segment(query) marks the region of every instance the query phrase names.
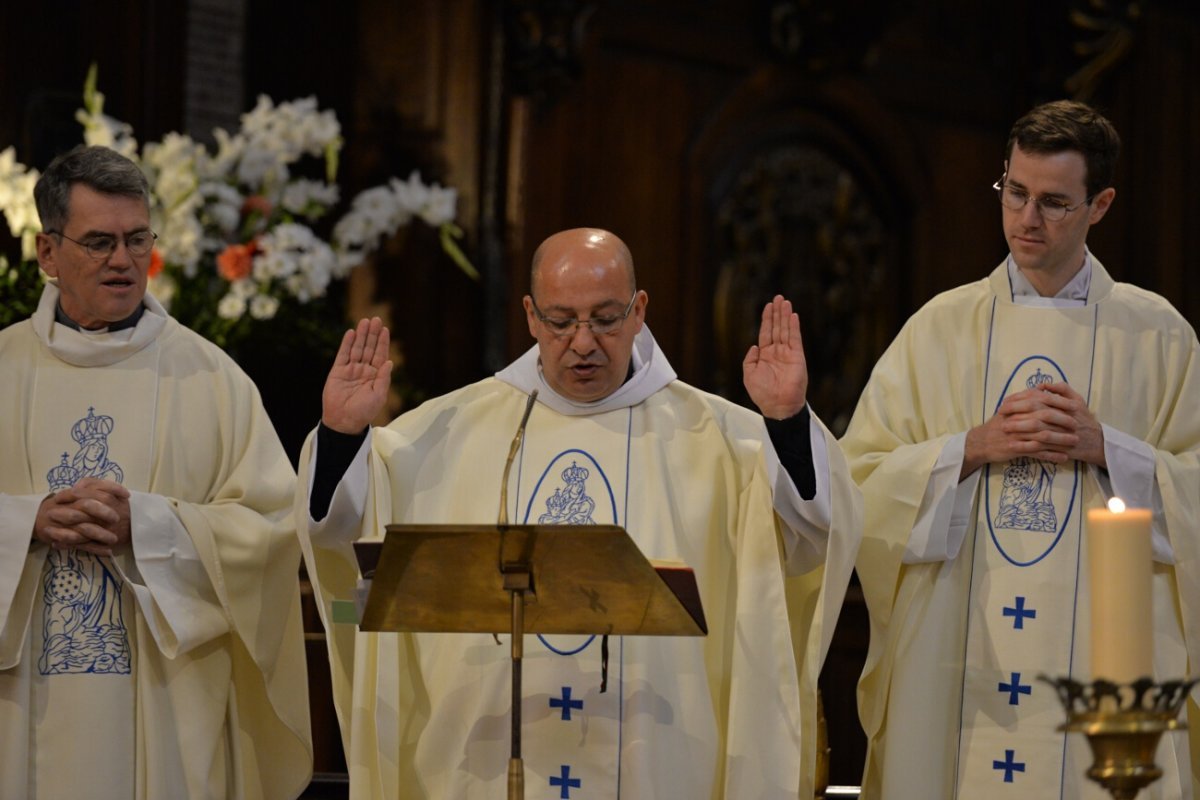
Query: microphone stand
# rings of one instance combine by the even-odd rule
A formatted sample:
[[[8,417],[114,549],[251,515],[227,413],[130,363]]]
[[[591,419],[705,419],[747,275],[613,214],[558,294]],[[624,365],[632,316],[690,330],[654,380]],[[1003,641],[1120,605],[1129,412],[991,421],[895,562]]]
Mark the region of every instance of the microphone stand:
[[[536,388],[529,395],[520,424],[512,441],[503,472],[498,519],[500,534],[499,569],[503,577],[503,589],[510,592],[512,613],[511,648],[512,674],[511,751],[507,775],[507,800],[524,800],[524,777],[521,747],[522,664],[523,654],[525,592],[533,592],[531,564],[527,561],[505,561],[503,557],[505,529],[509,524],[507,505],[507,489],[512,466],[523,439],[525,428],[537,396]]]

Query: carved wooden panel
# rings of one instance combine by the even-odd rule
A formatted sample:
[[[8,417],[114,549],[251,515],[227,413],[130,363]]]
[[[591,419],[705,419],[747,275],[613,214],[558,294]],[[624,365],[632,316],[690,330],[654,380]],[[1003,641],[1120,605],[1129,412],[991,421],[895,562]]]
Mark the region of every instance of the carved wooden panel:
[[[836,434],[843,432],[879,351],[891,333],[894,315],[893,293],[899,234],[888,226],[888,210],[864,188],[848,166],[825,148],[796,140],[768,147],[737,167],[729,186],[716,201],[712,255],[717,271],[713,295],[714,338],[716,346],[715,385],[719,394],[747,399],[741,383],[741,366],[747,343],[756,340],[764,304],[777,292],[792,300],[808,333],[805,350],[810,374],[809,401]]]

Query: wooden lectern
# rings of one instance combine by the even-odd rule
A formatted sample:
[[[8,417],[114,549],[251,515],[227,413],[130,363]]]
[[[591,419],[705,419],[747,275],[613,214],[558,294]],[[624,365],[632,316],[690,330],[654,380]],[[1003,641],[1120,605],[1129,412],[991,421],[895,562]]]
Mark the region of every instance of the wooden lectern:
[[[512,751],[508,772],[508,799],[519,800],[524,797],[524,777],[521,756],[521,667],[523,634],[561,634],[702,636],[708,633],[692,570],[678,565],[653,567],[623,528],[609,525],[496,525],[388,525],[383,541],[358,541],[355,546],[364,581],[370,581],[359,629],[372,632],[512,633]]]

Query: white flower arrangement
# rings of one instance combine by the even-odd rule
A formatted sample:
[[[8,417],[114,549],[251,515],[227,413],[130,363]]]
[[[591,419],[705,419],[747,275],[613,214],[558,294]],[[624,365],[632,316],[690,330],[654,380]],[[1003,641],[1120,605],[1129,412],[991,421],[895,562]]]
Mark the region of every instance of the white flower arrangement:
[[[22,246],[22,260],[36,260],[36,247],[35,236],[41,228],[34,201],[33,188],[39,176],[37,172],[29,170],[15,160],[15,149],[11,146],[0,152],[0,213],[4,214],[13,236],[20,238]]]
[[[150,291],[182,322],[223,346],[250,335],[252,322],[272,320],[284,310],[324,297],[331,282],[345,278],[388,238],[417,218],[439,230],[442,247],[468,276],[479,277],[456,244],[462,233],[454,224],[457,190],[423,182],[418,172],[363,191],[351,201],[349,210],[332,224],[329,242],[316,233],[319,221],[341,200],[335,179],[343,138],[334,111],[320,109],[314,96],[278,104],[261,95],[254,108],[241,116],[241,129],[232,134],[215,129],[216,153],[183,134],[171,133],[140,148],[129,125],[104,114],[104,95],[97,90],[94,65],[84,85],[84,108],[77,112],[85,144],[109,146],[140,164],[151,186],[151,225],[159,235],[151,267]],[[21,237],[23,261],[35,261],[34,236],[41,229],[31,193],[39,173],[18,163],[12,147],[0,152],[0,207],[14,236]],[[324,179],[296,173],[301,161],[323,159]]]

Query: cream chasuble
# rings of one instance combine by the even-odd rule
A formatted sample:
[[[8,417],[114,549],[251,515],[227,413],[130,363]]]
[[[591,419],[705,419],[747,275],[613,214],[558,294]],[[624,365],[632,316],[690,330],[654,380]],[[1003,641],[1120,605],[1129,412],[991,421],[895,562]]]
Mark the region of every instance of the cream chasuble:
[[[1049,687],[1035,679],[1039,671],[1088,681],[1086,539],[1080,540],[1084,513],[1102,502],[1096,481],[1082,466],[1021,461],[991,466],[979,482],[966,542],[950,559],[905,564],[906,546],[936,462],[948,438],[983,422],[1004,396],[1048,380],[1072,384],[1101,423],[1148,443],[1155,452],[1155,475],[1175,564],[1154,564],[1155,672],[1161,681],[1194,672],[1200,649],[1200,479],[1200,363],[1195,333],[1162,298],[1126,284],[1115,284],[1095,259],[1087,305],[1078,308],[1016,307],[1004,264],[987,279],[939,295],[911,318],[875,368],[842,444],[864,493],[867,520],[857,565],[871,613],[872,641],[859,690],[860,712],[869,743],[863,797],[893,800],[1108,797],[1082,774],[1091,761],[1085,738],[1052,731],[1066,717]],[[1167,775],[1142,793],[1148,798],[1190,798],[1200,752],[1185,735],[1167,735],[1156,756]],[[1187,710],[1192,727],[1198,720],[1194,700]]]
[[[297,578],[299,553],[288,521],[294,476],[250,381],[220,350],[172,320],[151,296],[137,326],[115,332],[78,332],[53,321],[58,289],[50,284],[34,317],[0,332],[0,360],[5,364],[0,399],[8,417],[0,435],[0,632],[0,797],[24,798],[294,798],[309,781],[311,753]],[[74,550],[54,551],[30,539],[41,498],[87,477],[115,480],[130,490],[131,544],[109,559]]]
[[[134,630],[129,610],[134,601],[112,560],[73,549],[47,552],[31,623],[33,628],[32,703],[41,710],[35,732],[35,785],[37,797],[78,797],[89,786],[103,786],[110,797],[134,797],[135,768]],[[157,385],[159,348],[152,342],[124,360],[121,370],[92,369],[85,392],[80,392],[78,368],[60,361],[39,369],[34,381],[29,447],[34,475],[43,476],[45,491],[68,489],[84,477],[104,478],[135,488],[149,483]],[[77,738],[80,729],[104,734],[90,737],[91,747],[74,753],[71,769],[64,769],[61,743]]]
[[[526,796],[564,798],[796,798],[798,790],[810,796],[815,749],[815,683],[854,557],[855,497],[844,470],[833,483],[834,534],[830,536],[828,562],[795,579],[785,579],[763,448],[768,438],[760,416],[670,379],[643,399],[583,413],[561,413],[539,402],[534,407],[508,486],[509,519],[538,524],[617,524],[626,527],[647,558],[682,561],[695,570],[711,633],[706,637],[526,636],[523,667],[522,736]],[[511,651],[506,636],[441,634],[356,634],[352,626],[328,623],[328,602],[351,597],[357,576],[349,543],[361,534],[357,525],[335,533],[323,529],[306,554],[326,613],[339,709],[355,798],[503,798],[510,741]],[[523,390],[491,378],[426,404],[371,434],[370,485],[361,533],[374,536],[389,522],[495,523],[505,456],[528,397]],[[793,644],[787,611],[788,594],[797,596],[809,616],[795,621]],[[845,470],[836,446],[829,459]],[[343,483],[329,512],[335,517]]]
[[[1082,636],[1088,631],[1078,602],[1082,515],[1079,506],[1086,466],[1072,461],[1061,465],[1025,458],[984,467],[974,538],[973,566],[968,607],[958,786],[983,788],[998,783],[1011,785],[1013,794],[1029,800],[1060,797],[1065,736],[1054,729],[1064,721],[1064,711],[1055,694],[1041,684],[1033,691],[1036,675],[1081,675],[1073,655],[1089,653]],[[1086,398],[1090,392],[1096,306],[1052,310],[997,303],[993,308],[986,362],[983,417],[990,416],[1007,395],[1051,383],[1067,383]]]

